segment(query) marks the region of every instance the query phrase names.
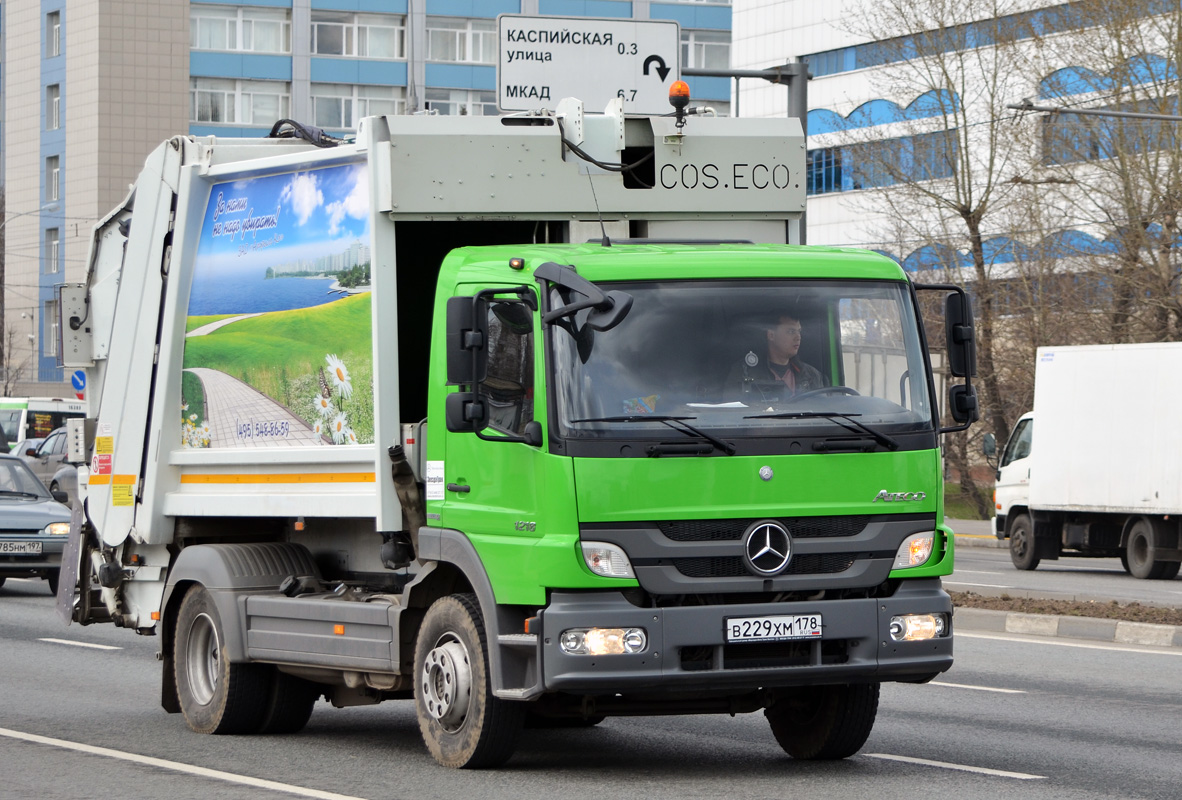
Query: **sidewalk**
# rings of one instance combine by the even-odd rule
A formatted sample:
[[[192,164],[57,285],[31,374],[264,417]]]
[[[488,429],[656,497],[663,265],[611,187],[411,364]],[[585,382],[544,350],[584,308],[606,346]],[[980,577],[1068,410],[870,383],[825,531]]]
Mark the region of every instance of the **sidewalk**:
[[[980,547],[998,549],[1004,549],[1008,547],[1007,541],[997,539],[991,532],[991,523],[987,520],[965,520],[946,518],[946,523],[951,527],[955,534],[955,544],[959,547]]]

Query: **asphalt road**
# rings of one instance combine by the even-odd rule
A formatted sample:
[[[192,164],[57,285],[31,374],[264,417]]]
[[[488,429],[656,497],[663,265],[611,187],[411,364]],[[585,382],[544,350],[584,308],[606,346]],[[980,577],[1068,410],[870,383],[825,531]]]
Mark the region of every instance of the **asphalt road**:
[[[156,641],[107,626],[61,627],[42,581],[8,581],[0,595],[0,797],[46,799],[88,797],[196,799],[289,797],[410,798],[633,797],[638,798],[903,798],[953,796],[960,800],[975,798],[1176,798],[1182,785],[1182,693],[1182,649],[1137,647],[966,632],[958,633],[956,663],[951,671],[929,686],[885,685],[876,729],[860,755],[837,763],[793,762],[777,747],[761,715],[612,719],[589,731],[527,731],[516,757],[495,772],[458,772],[440,768],[426,755],[409,702],[340,710],[321,702],[304,732],[292,736],[200,737],[159,707],[159,665],[154,658]]]
[[[1035,571],[1021,571],[1014,568],[1007,549],[993,549],[973,545],[995,543],[996,539],[967,539],[962,534],[980,535],[981,531],[988,533],[988,523],[951,521],[952,528],[958,533],[954,575],[945,580],[946,588],[956,591],[968,591],[994,596],[1005,593],[1015,596],[1031,596],[1043,598],[1130,602],[1178,608],[1182,606],[1182,576],[1166,581],[1136,579],[1124,571],[1118,558],[1095,558],[1065,557],[1055,560],[1043,560]]]

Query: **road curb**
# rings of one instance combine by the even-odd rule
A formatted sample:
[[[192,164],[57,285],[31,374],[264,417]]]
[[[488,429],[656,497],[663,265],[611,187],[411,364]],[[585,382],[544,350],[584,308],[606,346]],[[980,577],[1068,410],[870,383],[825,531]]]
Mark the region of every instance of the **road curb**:
[[[1182,626],[1151,624],[1083,617],[1046,615],[960,607],[954,610],[954,629],[1010,633],[1151,646],[1182,647]]]
[[[958,547],[970,547],[979,548],[1002,549],[1008,548],[1008,542],[998,539],[992,535],[976,534],[967,534],[955,533],[955,545]]]

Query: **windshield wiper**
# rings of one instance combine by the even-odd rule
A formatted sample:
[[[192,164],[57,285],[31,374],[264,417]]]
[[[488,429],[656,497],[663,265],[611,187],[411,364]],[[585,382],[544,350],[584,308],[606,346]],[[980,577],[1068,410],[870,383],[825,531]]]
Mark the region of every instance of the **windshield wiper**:
[[[779,412],[745,416],[744,419],[794,419],[825,418],[832,419],[847,430],[863,432],[873,437],[877,443],[893,451],[899,449],[899,444],[897,440],[867,425],[854,418],[862,415],[834,412],[806,411],[797,412]]]
[[[8,490],[0,490],[0,496],[6,496],[29,497],[36,498],[41,496],[37,494],[29,492]]]
[[[572,423],[593,422],[660,422],[675,430],[690,436],[696,436],[710,443],[717,449],[721,450],[727,455],[734,455],[736,450],[735,446],[716,437],[688,423],[687,420],[695,420],[697,416],[681,416],[642,414],[623,415],[571,420]],[[659,455],[660,451],[655,451],[650,450],[650,454]]]

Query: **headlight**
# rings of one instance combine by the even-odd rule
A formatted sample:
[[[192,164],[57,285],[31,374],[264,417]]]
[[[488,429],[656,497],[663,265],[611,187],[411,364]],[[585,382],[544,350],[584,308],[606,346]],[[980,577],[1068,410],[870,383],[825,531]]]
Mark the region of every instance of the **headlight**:
[[[564,653],[574,655],[634,654],[642,652],[647,648],[647,634],[643,628],[590,628],[588,629],[570,629],[563,632],[559,638],[560,647]]]
[[[41,533],[51,535],[68,535],[70,527],[70,523],[66,522],[56,522],[48,524]]]
[[[927,562],[932,554],[936,532],[924,532],[909,536],[900,546],[897,552],[893,566],[896,569],[920,566]]]
[[[936,614],[916,614],[895,616],[890,620],[889,631],[892,639],[897,642],[908,641],[917,641],[945,637],[948,633],[948,621],[946,613]]]
[[[596,574],[607,577],[620,578],[636,578],[633,569],[627,556],[621,548],[612,544],[600,542],[580,542],[584,559],[589,569]]]

